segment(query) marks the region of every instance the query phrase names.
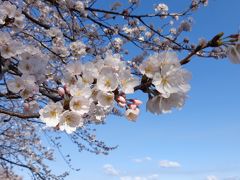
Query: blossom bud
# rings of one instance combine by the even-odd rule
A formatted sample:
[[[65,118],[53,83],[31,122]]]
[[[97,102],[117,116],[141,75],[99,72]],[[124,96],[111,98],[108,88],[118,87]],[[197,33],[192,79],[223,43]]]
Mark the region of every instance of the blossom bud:
[[[137,99],[133,99],[132,101],[134,105],[135,104],[137,106],[141,105],[142,103],[143,102]]]
[[[122,96],[118,96],[117,99],[117,101],[122,103],[126,103],[126,99]]]
[[[61,87],[58,88],[58,93],[60,96],[64,96],[65,92],[65,89]]]
[[[29,103],[24,103],[24,105],[23,103],[24,111],[29,111],[30,109],[30,107]]]
[[[68,88],[65,84],[64,87],[65,93],[69,93],[68,94],[70,93]]]
[[[137,105],[135,104],[130,104],[129,107],[130,109],[135,110],[137,107]]]

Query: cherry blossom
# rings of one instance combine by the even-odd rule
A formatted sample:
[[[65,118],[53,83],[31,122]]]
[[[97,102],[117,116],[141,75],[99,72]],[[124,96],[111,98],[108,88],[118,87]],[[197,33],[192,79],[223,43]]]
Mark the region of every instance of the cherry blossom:
[[[84,97],[73,97],[71,100],[69,106],[70,104],[70,109],[73,111],[78,113],[82,115],[85,113],[87,113],[89,110],[91,101],[88,99]]]
[[[133,121],[135,121],[137,118],[139,114],[140,110],[137,108],[133,109],[127,109],[125,113],[125,117],[126,116],[128,120]]]
[[[114,91],[118,86],[118,79],[112,68],[108,67],[109,68],[103,68],[101,71],[97,80],[97,86],[99,90],[107,92],[108,91]]]
[[[104,107],[111,107],[113,104],[114,98],[114,94],[112,92],[108,92],[100,91],[97,93],[97,99],[100,105]]]
[[[240,64],[240,43],[238,43],[235,45],[229,46],[228,51],[228,53],[227,53],[230,60],[233,64]]]
[[[64,131],[64,130],[68,133],[73,133],[76,129],[78,127],[82,127],[84,123],[82,118],[80,114],[76,112],[72,111],[66,111],[62,114],[61,115],[59,123],[59,126],[60,130]]]
[[[51,102],[49,102],[49,104],[44,107],[44,108],[39,111],[40,115],[40,119],[44,122],[45,122],[47,126],[52,127],[53,127],[57,126],[60,120],[60,116],[63,110],[62,104],[59,102],[55,103]]]

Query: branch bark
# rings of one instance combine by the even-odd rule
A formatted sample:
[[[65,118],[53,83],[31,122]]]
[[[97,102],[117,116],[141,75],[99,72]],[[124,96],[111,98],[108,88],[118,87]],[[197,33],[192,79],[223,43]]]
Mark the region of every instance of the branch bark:
[[[31,114],[27,114],[16,112],[11,111],[4,109],[0,108],[0,114],[3,114],[12,116],[17,117],[23,119],[34,118],[38,118],[41,116],[37,113]]]

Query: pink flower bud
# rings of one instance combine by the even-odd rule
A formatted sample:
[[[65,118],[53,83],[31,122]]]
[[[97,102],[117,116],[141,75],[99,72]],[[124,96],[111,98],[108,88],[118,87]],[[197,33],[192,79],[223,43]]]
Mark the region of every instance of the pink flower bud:
[[[117,99],[117,101],[122,103],[126,103],[126,99],[122,96],[118,96]]]
[[[138,106],[142,104],[142,101],[141,101],[137,99],[133,99],[133,101],[132,102],[136,105]]]
[[[29,103],[24,103],[24,105],[23,103],[24,111],[29,111],[30,109],[30,107]]]
[[[124,92],[120,92],[119,95],[120,96],[124,97],[125,98],[126,98],[126,94]]]
[[[64,87],[65,92],[64,95],[65,93],[69,94],[69,90],[67,86],[65,84]]]
[[[121,107],[125,107],[126,105],[126,103],[118,102],[118,105]]]
[[[64,88],[60,87],[58,89],[58,93],[60,96],[64,96],[65,92]]]
[[[137,107],[137,105],[135,104],[130,104],[129,107],[130,109],[135,110]]]

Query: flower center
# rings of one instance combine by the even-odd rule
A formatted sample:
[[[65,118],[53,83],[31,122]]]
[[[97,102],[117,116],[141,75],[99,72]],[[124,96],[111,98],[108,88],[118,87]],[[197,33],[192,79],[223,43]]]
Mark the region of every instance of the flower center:
[[[57,116],[57,112],[58,111],[54,110],[50,112],[50,116],[52,117],[56,117]]]
[[[105,81],[105,85],[106,87],[110,87],[111,85],[111,81],[109,79]]]
[[[76,103],[75,101],[73,105],[74,109],[80,109],[81,107],[82,106],[80,101],[76,101]]]

